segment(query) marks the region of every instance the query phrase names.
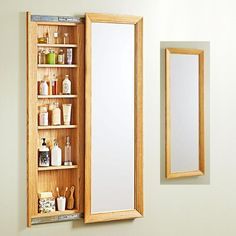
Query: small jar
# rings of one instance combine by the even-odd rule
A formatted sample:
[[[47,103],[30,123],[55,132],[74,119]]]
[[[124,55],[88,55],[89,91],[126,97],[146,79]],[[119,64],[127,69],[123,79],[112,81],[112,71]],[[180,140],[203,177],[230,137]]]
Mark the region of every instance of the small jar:
[[[59,103],[54,103],[54,108],[52,112],[52,125],[61,125],[61,109],[59,107]]]
[[[38,64],[46,64],[46,55],[45,50],[39,50],[38,53]]]
[[[54,32],[53,36],[54,38],[54,44],[58,44],[59,43],[59,39],[58,36],[59,36],[58,32]]]
[[[49,53],[47,55],[47,64],[56,64],[56,52],[55,54],[54,50],[49,50]]]
[[[69,34],[68,33],[64,33],[64,39],[63,40],[64,44],[69,44]]]
[[[58,54],[58,64],[65,64],[65,54],[63,50],[61,49]]]
[[[40,106],[39,119],[39,126],[48,126],[48,111],[46,106]]]

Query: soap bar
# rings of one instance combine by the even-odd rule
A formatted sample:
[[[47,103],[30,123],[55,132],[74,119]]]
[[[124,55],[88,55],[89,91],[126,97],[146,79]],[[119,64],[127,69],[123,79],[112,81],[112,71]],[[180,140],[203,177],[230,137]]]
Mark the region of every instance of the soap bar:
[[[41,192],[40,194],[39,192],[39,196],[40,200],[42,198],[49,198],[53,197],[52,194],[52,192]]]

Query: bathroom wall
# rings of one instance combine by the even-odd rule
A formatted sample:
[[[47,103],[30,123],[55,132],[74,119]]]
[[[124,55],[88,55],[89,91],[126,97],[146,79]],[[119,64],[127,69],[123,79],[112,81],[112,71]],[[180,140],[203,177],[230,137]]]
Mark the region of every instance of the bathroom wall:
[[[236,232],[235,216],[236,212],[236,150],[235,146],[236,136],[236,80],[235,75],[236,61],[235,57],[236,45],[236,16],[235,12],[236,4],[234,0],[144,0],[99,0],[69,0],[65,1],[51,0],[11,0],[5,1],[1,0],[0,11],[0,50],[1,54],[0,67],[0,134],[1,160],[0,183],[1,189],[0,200],[1,204],[0,223],[0,234],[8,236],[71,235],[91,236],[95,235],[130,236],[156,235],[165,236],[196,236],[200,235],[209,236],[234,236]],[[26,227],[26,65],[25,11],[30,11],[35,14],[74,15],[84,14],[84,12],[106,12],[111,13],[140,15],[144,17],[144,171],[145,217],[138,220],[85,225],[83,221],[58,223],[34,226],[30,229]],[[209,119],[210,160],[209,167],[210,171],[209,184],[177,184],[173,185],[161,184],[160,173],[161,134],[160,119],[160,41],[210,41],[210,66],[211,76],[210,80]]]

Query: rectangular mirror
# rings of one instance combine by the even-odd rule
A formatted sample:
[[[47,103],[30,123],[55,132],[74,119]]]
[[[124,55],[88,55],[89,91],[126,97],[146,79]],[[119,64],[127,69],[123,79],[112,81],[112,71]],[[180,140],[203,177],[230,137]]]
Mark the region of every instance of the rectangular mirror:
[[[86,14],[86,145],[85,174],[85,222],[89,223],[94,222],[116,220],[141,217],[143,213],[142,198],[142,19],[139,17],[123,17],[101,14]]]
[[[166,48],[166,59],[165,64],[166,68],[165,101],[166,117],[165,121],[166,123],[166,148],[166,176],[168,179],[182,177],[204,175],[204,53],[202,50],[190,49]]]

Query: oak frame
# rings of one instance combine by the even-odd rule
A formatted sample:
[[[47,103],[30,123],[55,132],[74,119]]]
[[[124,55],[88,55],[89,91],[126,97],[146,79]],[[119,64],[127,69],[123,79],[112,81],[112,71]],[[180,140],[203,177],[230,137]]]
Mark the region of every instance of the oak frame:
[[[204,116],[204,50],[194,49],[170,48],[166,48],[165,51],[165,158],[166,174],[166,178],[169,179],[184,177],[196,176],[200,176],[205,174],[205,143],[204,138],[205,140]],[[176,172],[172,173],[171,170],[171,153],[170,155],[171,146],[170,133],[171,135],[170,119],[171,115],[170,112],[170,54],[179,54],[198,55],[199,59],[199,170],[180,172]]]
[[[88,13],[90,14],[86,14],[86,84],[85,88],[86,100],[86,123],[85,130],[86,135],[85,140],[86,140],[85,144],[85,202],[84,215],[85,223],[101,222],[106,221],[129,219],[132,219],[143,216],[143,97],[142,93],[143,87],[143,34],[143,21],[142,17],[130,16],[121,16],[106,14]],[[92,88],[91,83],[91,38],[92,34],[91,30],[91,26],[93,22],[100,23],[108,23],[131,24],[135,25],[135,67],[134,65],[135,75],[134,81],[135,87],[135,93],[134,98],[135,104],[134,108],[135,120],[134,127],[135,125],[135,152],[134,156],[135,160],[135,168],[134,193],[135,197],[134,202],[134,210],[115,211],[106,213],[100,213],[92,214],[91,211],[91,142],[91,111],[92,107],[91,100],[91,92]]]

